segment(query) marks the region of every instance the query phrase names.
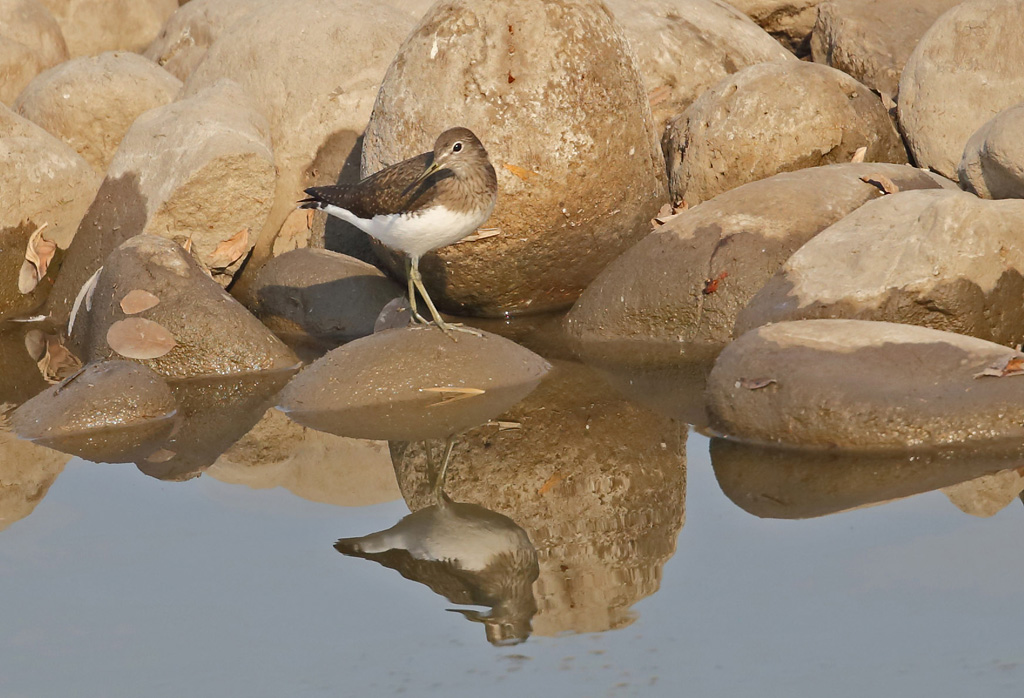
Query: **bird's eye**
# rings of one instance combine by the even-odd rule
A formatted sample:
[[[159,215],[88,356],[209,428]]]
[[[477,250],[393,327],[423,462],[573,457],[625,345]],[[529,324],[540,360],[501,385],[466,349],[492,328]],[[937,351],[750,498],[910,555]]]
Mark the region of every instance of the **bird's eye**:
[[[457,153],[461,151],[463,147],[463,146],[462,142],[456,142],[452,147],[452,152]]]

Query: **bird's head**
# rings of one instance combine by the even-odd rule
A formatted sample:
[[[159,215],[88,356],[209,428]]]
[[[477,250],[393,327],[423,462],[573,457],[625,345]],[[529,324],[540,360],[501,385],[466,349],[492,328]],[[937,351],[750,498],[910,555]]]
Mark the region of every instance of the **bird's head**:
[[[445,131],[436,139],[433,151],[433,160],[430,166],[417,178],[416,183],[421,182],[434,173],[443,170],[449,170],[456,176],[467,174],[478,168],[481,163],[488,163],[488,155],[483,145],[473,132],[466,128],[456,127]]]

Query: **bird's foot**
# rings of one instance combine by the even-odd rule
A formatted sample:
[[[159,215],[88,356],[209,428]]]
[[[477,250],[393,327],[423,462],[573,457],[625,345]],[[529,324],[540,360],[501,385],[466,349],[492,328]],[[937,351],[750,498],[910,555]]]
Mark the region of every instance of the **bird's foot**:
[[[483,337],[483,333],[472,328],[464,326],[462,323],[453,323],[441,321],[437,321],[435,324],[448,336],[454,341],[457,341],[457,337],[452,332],[461,332],[473,335],[479,337]]]

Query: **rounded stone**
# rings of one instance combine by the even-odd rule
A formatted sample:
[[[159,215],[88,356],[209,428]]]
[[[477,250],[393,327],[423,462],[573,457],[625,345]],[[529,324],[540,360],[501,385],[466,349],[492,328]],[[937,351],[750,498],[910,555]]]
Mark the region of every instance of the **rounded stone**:
[[[156,36],[162,25],[179,7],[179,0],[40,0],[51,12],[60,26],[71,57],[93,55],[112,50],[142,51]]]
[[[109,52],[96,56],[73,59],[40,74],[22,92],[14,106],[17,112],[67,143],[101,174],[105,172],[122,138],[138,116],[149,110],[172,102],[183,85],[179,80],[149,60],[131,52]]]
[[[1008,346],[1024,342],[1024,232],[1019,221],[1024,220],[1024,200],[988,201],[962,191],[904,191],[866,204],[814,237],[793,254],[739,314],[734,332],[738,335],[769,322],[819,318],[850,318],[912,324],[969,335]]]
[[[917,326],[857,320],[803,320],[767,325],[748,332],[723,350],[709,376],[706,394],[710,428],[717,433],[747,442],[799,446],[883,449],[990,443],[1024,437],[1024,370],[1024,353],[976,338]]]
[[[900,79],[899,98],[899,119],[901,128],[917,164],[954,179],[966,143],[974,132],[1004,109],[1024,99],[1024,38],[1018,28],[1024,25],[1024,3],[1019,0],[969,0],[959,4],[941,16],[924,35],[907,62]]]
[[[36,0],[0,0],[0,75],[4,76],[0,84],[0,104],[11,105],[26,85],[39,73],[68,59],[68,50],[58,23],[46,8]]]
[[[728,3],[745,13],[787,48],[801,57],[808,53],[808,40],[816,19],[818,6],[821,0],[728,0]]]
[[[604,265],[645,234],[648,222],[664,202],[664,171],[645,89],[626,38],[604,4],[595,0],[456,0],[435,4],[399,50],[383,82],[363,143],[363,175],[430,149],[437,134],[454,125],[469,127],[482,140],[498,173],[498,207],[484,227],[498,230],[496,235],[443,248],[425,256],[420,268],[435,303],[452,313],[491,316],[548,311],[570,305]],[[384,260],[400,275],[403,267],[396,253],[387,253]]]
[[[673,200],[695,205],[730,189],[781,172],[851,161],[858,148],[865,147],[864,162],[907,163],[905,149],[883,105],[871,90],[844,73],[822,65],[797,61],[766,63],[746,68],[717,83],[667,126],[662,142]]]
[[[1024,101],[1000,112],[971,136],[966,145],[958,167],[958,174],[961,186],[981,197],[989,199],[1024,198]]]

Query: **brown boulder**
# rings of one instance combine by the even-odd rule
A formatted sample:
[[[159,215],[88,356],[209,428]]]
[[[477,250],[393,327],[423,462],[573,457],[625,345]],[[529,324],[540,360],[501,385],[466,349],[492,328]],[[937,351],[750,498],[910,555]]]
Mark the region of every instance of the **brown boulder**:
[[[425,256],[420,267],[434,302],[452,313],[491,316],[549,311],[569,305],[605,264],[641,237],[665,198],[664,172],[645,90],[626,39],[604,4],[595,0],[500,0],[457,0],[435,5],[401,47],[384,80],[364,140],[362,168],[364,175],[431,148],[436,135],[455,124],[468,127],[482,140],[498,173],[499,198],[496,210],[485,227],[498,229],[498,235],[443,248]],[[397,253],[387,253],[386,261],[396,274],[404,273]]]
[[[747,68],[717,83],[667,126],[662,142],[673,200],[695,205],[729,189],[782,172],[851,161],[858,149],[865,147],[864,162],[906,163],[905,149],[883,105],[870,89],[839,70],[812,63],[789,61],[780,63],[765,63]]]
[[[808,41],[817,16],[817,7],[822,0],[728,0],[729,4],[741,10],[790,50],[801,56],[806,55],[808,51]]]

